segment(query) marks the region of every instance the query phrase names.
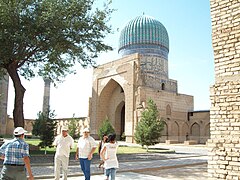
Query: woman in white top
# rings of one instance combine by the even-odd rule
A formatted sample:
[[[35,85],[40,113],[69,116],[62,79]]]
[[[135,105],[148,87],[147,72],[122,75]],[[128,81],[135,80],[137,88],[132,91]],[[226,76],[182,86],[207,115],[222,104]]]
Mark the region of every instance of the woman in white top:
[[[111,134],[110,136],[109,134],[108,141],[110,143],[106,143],[101,151],[100,155],[102,159],[104,162],[104,166],[105,170],[104,173],[106,177],[106,180],[109,180],[109,176],[111,180],[115,180],[116,173],[116,169],[120,166],[119,165],[117,157],[117,153],[118,143],[114,140],[116,139],[116,135],[115,134]]]

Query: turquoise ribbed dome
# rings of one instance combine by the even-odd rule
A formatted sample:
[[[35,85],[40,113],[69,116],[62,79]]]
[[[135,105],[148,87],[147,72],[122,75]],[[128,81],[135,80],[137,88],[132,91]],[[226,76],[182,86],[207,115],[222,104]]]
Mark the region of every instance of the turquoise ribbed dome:
[[[143,49],[148,49],[155,52],[160,50],[163,51],[168,54],[169,50],[169,39],[168,34],[166,29],[162,24],[162,23],[155,19],[149,16],[144,15],[140,16],[139,16],[132,20],[125,26],[121,32],[119,42],[119,54],[122,50],[122,54],[125,54],[126,51],[128,51],[128,54],[132,54],[129,51],[135,50],[132,52],[135,53],[139,50],[142,52]]]

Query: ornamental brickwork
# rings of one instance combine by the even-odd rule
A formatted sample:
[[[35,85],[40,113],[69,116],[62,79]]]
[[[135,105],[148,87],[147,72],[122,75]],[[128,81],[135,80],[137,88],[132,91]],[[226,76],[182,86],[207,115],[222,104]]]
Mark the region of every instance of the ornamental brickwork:
[[[210,98],[211,98],[210,121],[210,138],[208,142],[209,152],[208,171],[209,179],[240,179],[240,0],[210,0],[212,24],[212,43],[214,51],[215,71],[215,83],[211,88],[211,93]]]

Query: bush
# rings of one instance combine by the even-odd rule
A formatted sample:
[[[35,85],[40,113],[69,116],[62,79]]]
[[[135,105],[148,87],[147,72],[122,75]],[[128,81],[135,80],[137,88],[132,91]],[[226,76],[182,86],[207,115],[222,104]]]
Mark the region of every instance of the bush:
[[[33,125],[33,129],[32,131],[33,135],[38,136],[39,136],[41,141],[38,146],[44,148],[48,147],[52,147],[52,144],[54,140],[54,132],[56,128],[56,122],[53,120],[55,116],[54,112],[42,113],[44,112],[39,112],[38,114],[38,118],[36,119],[34,124]]]
[[[75,120],[74,116],[70,121],[68,128],[69,128],[69,135],[74,139],[78,139],[80,136],[81,135],[77,132],[78,128],[78,122],[76,118]]]
[[[115,131],[112,125],[111,124],[110,120],[108,118],[107,116],[105,120],[103,120],[102,124],[101,124],[99,129],[98,131],[98,135],[101,140],[102,140],[102,135],[104,134],[108,134],[106,135],[113,133],[115,133]]]
[[[125,132],[123,132],[120,138],[121,141],[125,141],[126,139]]]

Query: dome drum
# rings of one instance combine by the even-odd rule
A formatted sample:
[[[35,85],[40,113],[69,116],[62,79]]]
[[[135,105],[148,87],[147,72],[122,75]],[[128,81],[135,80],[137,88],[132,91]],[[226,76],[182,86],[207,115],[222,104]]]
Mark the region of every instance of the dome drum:
[[[166,59],[168,59],[168,49],[164,47],[156,45],[148,45],[144,44],[142,45],[134,45],[126,46],[120,49],[119,50],[119,54],[123,56],[124,55],[128,55],[136,53],[138,53],[146,55],[152,55],[156,56],[163,57]]]

